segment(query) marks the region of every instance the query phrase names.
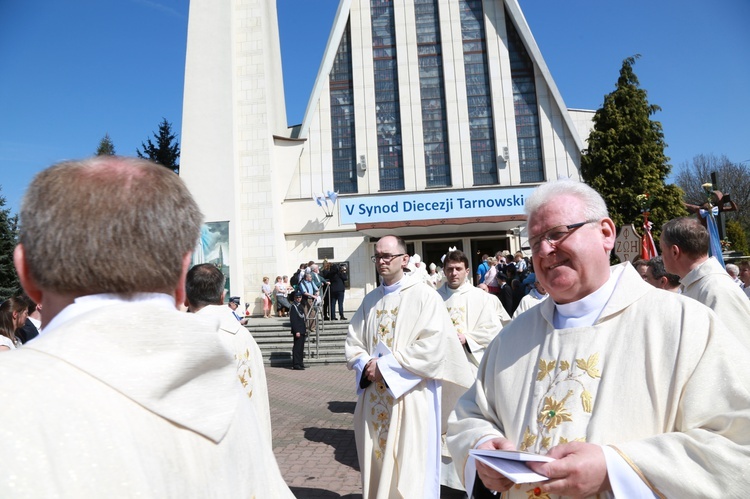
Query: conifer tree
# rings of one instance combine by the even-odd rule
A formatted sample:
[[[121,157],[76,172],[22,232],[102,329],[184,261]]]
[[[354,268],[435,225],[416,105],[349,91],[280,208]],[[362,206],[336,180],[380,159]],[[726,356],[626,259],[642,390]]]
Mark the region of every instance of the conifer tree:
[[[19,287],[19,283],[13,262],[13,253],[17,240],[17,215],[10,215],[10,210],[4,207],[6,203],[5,198],[0,195],[0,301],[17,294]]]
[[[95,154],[96,156],[109,155],[116,155],[114,144],[107,132],[101,140]]]
[[[601,194],[608,206],[610,214],[618,229],[624,225],[632,223],[637,227],[642,226],[643,195],[648,195],[649,220],[654,223],[653,234],[658,237],[661,225],[674,217],[685,215],[686,211],[681,201],[682,192],[677,186],[664,183],[672,168],[664,151],[666,146],[661,123],[650,119],[652,115],[661,109],[658,105],[649,105],[646,91],[640,88],[638,79],[633,71],[633,65],[640,55],[624,59],[615,91],[605,96],[603,105],[593,117],[594,127],[588,139],[588,147],[581,158],[581,173],[583,180]]]
[[[172,132],[170,123],[164,117],[159,125],[158,133],[152,134],[158,143],[154,145],[149,137],[146,143],[140,144],[144,152],[137,148],[136,150],[138,157],[148,159],[168,168],[179,174],[179,165],[178,161],[180,154],[180,148],[175,136]]]

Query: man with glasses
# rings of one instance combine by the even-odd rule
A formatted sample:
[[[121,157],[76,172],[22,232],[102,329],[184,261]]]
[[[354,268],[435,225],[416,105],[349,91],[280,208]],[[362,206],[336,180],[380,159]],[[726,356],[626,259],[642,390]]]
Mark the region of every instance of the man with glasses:
[[[359,396],[354,416],[355,434],[363,487],[363,497],[439,497],[441,429],[445,427],[445,419],[459,393],[466,390],[472,381],[469,367],[440,296],[420,279],[405,275],[404,271],[409,261],[404,240],[395,236],[385,236],[376,243],[373,260],[383,283],[367,295],[351,320],[345,350],[348,368],[355,370]]]
[[[587,497],[599,494],[618,497],[742,497],[750,487],[750,475],[746,474],[750,447],[748,432],[750,425],[750,368],[744,360],[750,353],[711,310],[680,295],[656,289],[641,278],[629,262],[610,268],[609,255],[615,243],[615,228],[602,197],[583,183],[567,180],[542,184],[525,202],[535,273],[551,297],[513,320],[487,349],[474,386],[459,401],[449,423],[448,446],[470,491],[476,474],[490,491],[508,491],[509,498],[564,496]],[[556,460],[548,463],[530,463],[530,469],[550,479],[516,485],[492,469],[467,457],[471,448],[517,450],[548,455]]]

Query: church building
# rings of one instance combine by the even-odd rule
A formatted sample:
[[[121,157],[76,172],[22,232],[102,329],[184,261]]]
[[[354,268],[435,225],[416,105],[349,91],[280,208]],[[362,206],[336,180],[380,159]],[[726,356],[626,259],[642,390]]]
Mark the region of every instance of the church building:
[[[388,234],[399,234],[426,264],[437,263],[450,246],[466,252],[476,270],[482,254],[505,249],[514,252],[526,246],[524,202],[536,185],[562,177],[579,178],[580,159],[594,112],[567,109],[516,0],[340,0],[302,124],[287,124],[276,0],[190,0],[180,172],[207,218],[199,259],[221,263],[229,273],[232,295],[241,296],[254,315],[263,313],[260,291],[262,276],[290,275],[305,261],[346,263],[349,277],[345,308],[352,311],[378,282],[372,257],[377,239]]]

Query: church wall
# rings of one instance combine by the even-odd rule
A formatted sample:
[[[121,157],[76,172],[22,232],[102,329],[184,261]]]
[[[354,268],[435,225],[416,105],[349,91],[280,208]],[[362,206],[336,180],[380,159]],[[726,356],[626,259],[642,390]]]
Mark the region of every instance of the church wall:
[[[351,289],[347,291],[346,308],[351,311],[376,283],[370,239],[392,231],[409,237],[418,252],[424,241],[459,238],[466,249],[481,238],[508,241],[508,248],[519,249],[522,240],[510,232],[523,221],[410,228],[407,220],[391,229],[357,231],[353,223],[340,225],[339,203],[325,212],[312,198],[333,189],[330,101],[328,70],[340,40],[331,38],[299,138],[291,138],[286,123],[275,1],[258,0],[232,0],[229,5],[218,6],[207,0],[192,0],[191,7],[184,105],[182,175],[210,221],[229,221],[232,292],[251,304],[251,313],[261,314],[260,277],[291,274],[301,261],[319,261],[318,248],[333,248],[335,261],[349,261]],[[350,24],[358,189],[352,196],[364,199],[392,194],[419,195],[429,192],[484,192],[490,197],[535,185],[520,183],[513,91],[505,29],[505,10],[500,0],[485,0],[485,23],[495,141],[498,157],[498,185],[474,187],[462,36],[458,3],[452,0],[439,0],[440,32],[452,187],[437,189],[426,188],[417,40],[413,5],[408,2],[395,2],[395,23],[405,191],[380,192],[370,9],[368,0],[342,0],[343,9],[332,32],[340,34],[347,19]],[[546,67],[535,71],[545,178],[549,180],[562,176],[578,177],[580,158],[576,138],[591,117],[584,112],[572,113],[572,121],[548,84]],[[509,147],[509,161],[501,160],[503,147]]]

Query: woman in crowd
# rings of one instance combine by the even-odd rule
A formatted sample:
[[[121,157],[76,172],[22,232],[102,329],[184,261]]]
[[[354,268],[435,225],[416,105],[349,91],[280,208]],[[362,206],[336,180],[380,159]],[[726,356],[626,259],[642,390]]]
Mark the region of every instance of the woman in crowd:
[[[269,282],[269,277],[265,276],[263,278],[262,290],[263,296],[263,300],[264,318],[270,318],[271,314],[272,301],[273,295],[273,289]]]
[[[276,277],[276,282],[274,291],[276,295],[276,301],[277,315],[280,317],[287,316],[291,306],[287,298],[288,290],[288,284],[283,283],[281,275]]]
[[[498,295],[500,291],[500,286],[497,280],[497,276],[498,268],[497,269],[498,260],[494,257],[488,257],[487,261],[489,265],[489,269],[485,277],[484,283],[488,286],[488,292],[494,295]]]
[[[17,297],[7,299],[0,306],[0,351],[15,349],[19,343],[14,332],[21,327],[25,322],[28,314],[26,302]]]

